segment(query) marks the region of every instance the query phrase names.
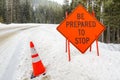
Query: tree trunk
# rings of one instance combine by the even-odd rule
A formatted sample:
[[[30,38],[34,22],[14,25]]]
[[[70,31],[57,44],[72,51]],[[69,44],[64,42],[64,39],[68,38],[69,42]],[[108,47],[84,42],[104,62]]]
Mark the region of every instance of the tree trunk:
[[[120,30],[118,26],[117,31],[117,43],[119,43],[120,41]]]
[[[101,1],[100,10],[100,16],[101,14],[100,19],[100,21],[103,25],[103,10],[104,12],[103,8],[104,6],[103,1]],[[101,36],[101,41],[104,42],[104,31]]]
[[[87,0],[87,5],[86,6],[88,12],[89,10],[89,0]]]
[[[108,24],[107,31],[107,39],[106,37],[107,41],[106,39],[107,43],[110,43],[110,26]]]
[[[113,28],[112,31],[112,37],[111,35],[112,39],[112,43],[115,43],[115,28]]]
[[[13,8],[14,4],[13,6],[13,0],[9,0],[11,1],[11,24],[13,21]]]
[[[92,10],[94,10],[94,0],[92,0]]]

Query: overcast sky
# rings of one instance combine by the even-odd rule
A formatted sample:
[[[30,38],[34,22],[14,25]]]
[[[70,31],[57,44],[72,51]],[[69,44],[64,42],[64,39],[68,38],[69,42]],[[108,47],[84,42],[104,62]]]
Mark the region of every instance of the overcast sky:
[[[60,4],[64,4],[63,3],[64,0],[51,0],[49,1],[54,1]]]
[[[64,2],[64,0],[52,0],[50,1],[54,1],[60,4],[63,4]],[[70,1],[72,0],[68,0]]]

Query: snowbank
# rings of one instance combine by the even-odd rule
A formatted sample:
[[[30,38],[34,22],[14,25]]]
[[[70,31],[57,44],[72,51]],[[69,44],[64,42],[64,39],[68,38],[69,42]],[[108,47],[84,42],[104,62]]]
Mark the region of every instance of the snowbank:
[[[0,72],[1,72],[0,76],[0,80],[6,79],[7,80],[30,80],[31,75],[32,73],[31,58],[31,54],[29,44],[30,41],[33,41],[42,61],[44,64],[47,70],[46,71],[46,75],[41,75],[37,77],[34,79],[32,80],[46,80],[42,78],[48,78],[48,80],[120,80],[120,75],[119,77],[120,71],[120,57],[119,59],[120,53],[120,44],[107,44],[99,42],[100,56],[97,56],[96,51],[96,45],[97,44],[93,43],[92,48],[92,52],[88,52],[90,51],[88,49],[85,54],[81,54],[71,43],[71,60],[69,63],[67,57],[67,53],[65,53],[65,39],[56,29],[56,27],[59,25],[47,24],[11,24],[8,26],[16,26],[18,27],[19,25],[23,27],[33,26],[33,25],[38,27],[33,28],[29,28],[25,30],[23,30],[12,36],[6,41],[5,40],[3,45],[0,45]],[[7,75],[8,79],[7,76],[5,79],[3,75]],[[13,71],[14,72],[11,72],[11,68]],[[11,61],[16,61],[14,62],[9,62]],[[13,67],[15,68],[12,69],[12,66]],[[7,59],[4,58],[8,57],[7,58]],[[8,76],[9,75],[11,75],[12,76]]]

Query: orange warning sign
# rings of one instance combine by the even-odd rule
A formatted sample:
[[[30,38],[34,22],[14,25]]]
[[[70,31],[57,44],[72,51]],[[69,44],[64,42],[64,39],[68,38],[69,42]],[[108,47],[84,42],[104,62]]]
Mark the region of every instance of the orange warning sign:
[[[86,10],[82,5],[78,5],[72,13],[64,20],[63,21],[57,28],[58,31],[72,43],[77,49],[83,53],[87,50],[90,46],[100,35],[105,29],[105,27],[94,17],[88,12]]]

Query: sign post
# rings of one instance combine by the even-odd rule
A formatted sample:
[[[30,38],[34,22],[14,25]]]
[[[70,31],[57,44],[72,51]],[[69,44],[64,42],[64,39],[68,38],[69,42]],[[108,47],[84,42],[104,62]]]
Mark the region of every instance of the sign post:
[[[98,38],[105,29],[105,27],[94,17],[81,5],[78,5],[68,17],[64,20],[63,21],[57,28],[58,31],[69,41],[83,54],[84,54],[86,50],[90,47],[93,42],[98,39]]]
[[[72,60],[71,59],[70,52],[70,44],[69,40],[66,39],[66,54],[68,51],[68,61]],[[68,15],[68,14],[67,10],[66,13],[66,19]]]
[[[92,16],[95,17],[95,13],[93,9],[92,14]],[[92,50],[92,43],[90,47],[90,53]]]
[[[67,54],[68,44],[68,40],[66,38],[66,52]],[[68,14],[67,10],[65,14],[65,15],[67,19]]]
[[[98,38],[96,41],[96,46],[97,52],[97,56],[99,56],[99,51],[98,42]],[[95,17],[95,13],[93,9],[92,13],[93,17]],[[92,43],[90,47],[90,53],[92,50]]]

